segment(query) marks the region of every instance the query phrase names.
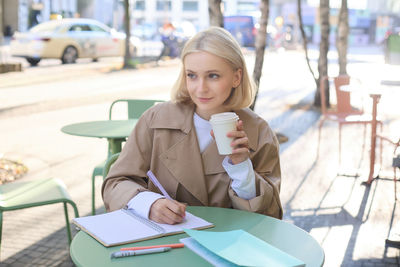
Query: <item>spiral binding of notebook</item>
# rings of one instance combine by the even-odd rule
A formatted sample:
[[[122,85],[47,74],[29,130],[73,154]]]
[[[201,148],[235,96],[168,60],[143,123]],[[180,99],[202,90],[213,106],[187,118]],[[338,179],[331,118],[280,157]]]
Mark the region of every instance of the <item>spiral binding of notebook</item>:
[[[147,225],[161,234],[165,234],[165,229],[164,229],[158,225],[149,220],[146,219],[139,215],[134,212],[134,210],[123,209],[124,212],[129,215],[133,217],[137,220]]]

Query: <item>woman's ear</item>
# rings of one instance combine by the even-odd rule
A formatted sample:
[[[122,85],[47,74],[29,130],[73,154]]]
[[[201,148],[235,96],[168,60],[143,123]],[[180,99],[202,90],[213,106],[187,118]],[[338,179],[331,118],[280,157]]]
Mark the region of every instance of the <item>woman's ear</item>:
[[[237,87],[241,84],[242,78],[242,69],[238,68],[240,69],[237,69],[234,73],[233,82],[233,86],[231,86],[235,88]]]

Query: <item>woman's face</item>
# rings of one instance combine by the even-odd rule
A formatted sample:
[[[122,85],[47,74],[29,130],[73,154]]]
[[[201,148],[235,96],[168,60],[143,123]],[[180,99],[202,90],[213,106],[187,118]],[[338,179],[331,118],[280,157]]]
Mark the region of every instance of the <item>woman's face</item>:
[[[184,62],[184,66],[186,78],[186,85],[190,96],[196,107],[196,113],[203,118],[209,120],[212,114],[229,111],[222,105],[227,99],[230,96],[232,88],[239,86],[241,81],[242,72],[241,68],[235,71],[224,59],[207,52],[197,52],[186,55]]]

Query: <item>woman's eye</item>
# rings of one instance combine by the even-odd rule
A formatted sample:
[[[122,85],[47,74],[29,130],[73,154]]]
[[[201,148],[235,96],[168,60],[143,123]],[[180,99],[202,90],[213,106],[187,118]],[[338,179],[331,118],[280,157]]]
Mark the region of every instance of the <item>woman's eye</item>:
[[[192,73],[188,73],[187,76],[189,79],[193,79],[197,76],[196,75]]]
[[[209,76],[209,78],[214,79],[216,79],[220,77],[219,75],[214,73],[210,73]]]

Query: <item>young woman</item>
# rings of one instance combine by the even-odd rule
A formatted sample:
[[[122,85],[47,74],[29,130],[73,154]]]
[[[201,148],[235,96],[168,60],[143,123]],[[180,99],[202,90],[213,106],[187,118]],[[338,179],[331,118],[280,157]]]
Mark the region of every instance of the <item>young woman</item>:
[[[254,94],[253,88],[240,47],[229,32],[221,28],[213,27],[197,34],[187,42],[182,52],[182,70],[173,89],[171,101],[155,105],[142,115],[103,184],[102,194],[106,209],[110,211],[126,207],[132,209],[143,216],[157,222],[171,224],[180,223],[184,219],[186,205],[196,205],[232,208],[260,213],[282,219],[282,209],[279,195],[281,175],[280,171],[279,146],[276,136],[265,121],[247,108],[252,103]],[[212,114],[234,111],[239,117],[236,130],[227,134],[234,139],[231,144],[233,151],[229,156],[219,155],[209,121]],[[146,176],[148,170],[152,171],[174,201],[164,198]]]

